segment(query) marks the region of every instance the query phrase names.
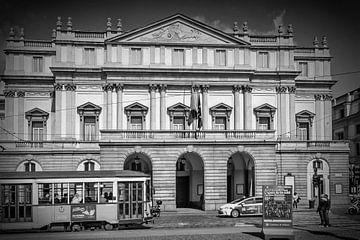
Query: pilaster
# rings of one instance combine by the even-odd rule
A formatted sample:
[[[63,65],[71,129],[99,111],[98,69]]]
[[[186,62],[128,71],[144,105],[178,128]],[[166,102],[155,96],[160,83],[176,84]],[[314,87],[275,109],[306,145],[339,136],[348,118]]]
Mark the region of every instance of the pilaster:
[[[155,130],[156,128],[156,95],[155,97],[157,86],[155,85],[151,85],[149,86],[150,98],[150,130]]]
[[[241,87],[244,94],[244,129],[247,130],[251,130],[252,128],[252,93],[251,95],[252,89],[253,88],[248,85],[245,85]]]
[[[5,101],[5,110],[6,108],[5,115],[5,127],[9,133],[12,133],[7,135],[7,139],[10,140],[15,140],[14,136],[12,134],[16,134],[14,132],[14,106],[15,90],[6,90],[4,91]]]
[[[20,139],[24,139],[25,135],[25,131],[24,127],[25,121],[24,114],[24,110],[25,98],[24,100],[25,95],[25,91],[18,91],[17,94],[17,99],[18,107],[17,105],[18,113],[18,129],[17,127],[18,136]]]
[[[208,104],[208,95],[209,85],[203,85],[202,88],[202,120],[203,128],[204,130],[209,129],[208,124],[209,109]]]
[[[161,85],[159,89],[160,93],[160,129],[162,130],[166,129],[166,94],[167,86],[165,85]]]
[[[323,104],[322,95],[320,94],[316,94],[314,95],[315,101],[315,115],[316,113],[315,120],[315,135],[313,140],[324,140],[324,131],[323,124],[322,124],[324,116],[323,115],[324,111],[323,110]]]
[[[115,87],[116,92],[117,96],[117,115],[116,128],[119,130],[123,129],[123,92],[124,88],[122,84],[116,84]]]
[[[233,85],[234,101],[234,126],[235,130],[237,130],[241,129],[241,125],[240,118],[241,114],[240,109],[240,93],[241,87],[239,85],[235,85],[234,87]]]
[[[289,98],[289,117],[290,133],[290,137],[291,139],[295,139],[296,137],[296,127],[295,110],[295,101],[296,87],[294,86],[290,86],[289,88],[288,86]]]

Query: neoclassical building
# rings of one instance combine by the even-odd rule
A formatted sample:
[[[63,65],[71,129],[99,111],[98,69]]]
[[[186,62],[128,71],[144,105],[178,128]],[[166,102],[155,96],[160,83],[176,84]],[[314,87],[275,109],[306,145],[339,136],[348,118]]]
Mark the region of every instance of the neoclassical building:
[[[331,57],[325,36],[320,42],[315,38],[312,47],[300,47],[295,44],[292,26],[281,27],[272,35],[251,35],[246,22],[240,28],[235,22],[232,33],[227,33],[181,14],[177,14],[133,30],[123,31],[120,19],[114,24],[108,18],[105,32],[89,32],[74,30],[71,17],[64,24],[59,17],[50,40],[26,40],[23,29],[17,34],[11,29],[6,48],[6,69],[2,76],[4,84],[4,116],[1,121],[1,136],[0,171],[41,171],[64,170],[93,171],[115,169],[132,169],[150,174],[152,178],[152,192],[154,199],[163,201],[162,210],[171,211],[186,207],[213,210],[230,200],[244,196],[262,195],[262,185],[291,184],[306,204],[320,193],[328,193],[334,206],[348,204],[348,174],[349,148],[346,141],[332,141],[331,86],[335,84],[331,77]],[[202,123],[201,129],[197,127],[197,119],[189,125],[192,110],[191,95],[198,100]],[[320,180],[319,189],[313,185],[314,169]],[[199,203],[203,195],[204,204]]]

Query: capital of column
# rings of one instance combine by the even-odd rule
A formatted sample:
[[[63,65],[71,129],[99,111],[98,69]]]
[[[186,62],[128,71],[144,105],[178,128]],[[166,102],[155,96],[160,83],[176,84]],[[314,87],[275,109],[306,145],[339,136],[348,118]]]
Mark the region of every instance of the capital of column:
[[[25,97],[25,91],[20,90],[20,91],[17,92],[17,97]]]
[[[287,87],[285,86],[277,86],[276,88],[276,92],[279,93],[286,93],[287,89]]]
[[[65,86],[65,90],[68,91],[75,91],[76,89],[76,85],[74,84],[66,84]]]
[[[14,90],[5,90],[4,92],[4,96],[7,97],[15,97],[15,95],[16,91]]]
[[[240,92],[242,89],[243,88],[239,85],[235,85],[234,84],[233,89],[234,94],[236,92]]]
[[[251,93],[253,89],[251,86],[247,85],[242,85],[242,89],[243,93]]]
[[[289,86],[288,88],[288,92],[292,94],[294,94],[296,91],[296,87],[294,86]]]
[[[192,85],[191,87],[192,91],[197,92],[200,88],[200,86],[198,85]]]
[[[165,84],[161,84],[159,87],[160,92],[166,92],[167,88],[167,85]]]
[[[322,96],[324,101],[331,101],[332,99],[332,95],[328,94],[323,94]]]
[[[54,89],[55,91],[59,91],[63,90],[63,84],[57,83],[54,84]]]
[[[105,84],[101,87],[104,89],[102,90],[106,92],[107,91],[112,91],[114,89],[114,85],[112,84]]]
[[[314,99],[317,101],[321,101],[322,99],[322,95],[320,94],[314,94]]]
[[[125,86],[121,83],[117,84],[114,84],[114,88],[116,92],[123,91],[124,87]]]
[[[149,92],[155,92],[156,91],[158,87],[156,85],[152,84],[150,85],[149,86]]]
[[[209,87],[211,86],[207,85],[203,85],[202,84],[201,89],[203,93],[208,93]]]

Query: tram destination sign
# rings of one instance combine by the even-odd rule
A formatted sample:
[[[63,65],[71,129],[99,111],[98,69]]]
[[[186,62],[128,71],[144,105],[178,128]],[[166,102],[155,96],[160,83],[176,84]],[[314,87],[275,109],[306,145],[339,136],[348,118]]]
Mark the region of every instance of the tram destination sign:
[[[85,220],[96,220],[96,204],[80,204],[82,205],[77,204],[71,206],[71,219],[72,221]]]
[[[279,185],[273,185],[271,186],[263,186],[263,228],[292,228],[293,223],[292,208],[292,197],[293,199],[292,190],[292,186]]]

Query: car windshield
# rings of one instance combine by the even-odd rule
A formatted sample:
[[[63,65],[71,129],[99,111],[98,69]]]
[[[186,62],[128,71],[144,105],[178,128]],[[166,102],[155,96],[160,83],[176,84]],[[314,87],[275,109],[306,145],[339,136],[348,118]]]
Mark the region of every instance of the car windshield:
[[[241,198],[239,199],[233,200],[233,201],[229,203],[234,204],[241,202],[239,201],[241,201],[245,199],[246,198]]]

